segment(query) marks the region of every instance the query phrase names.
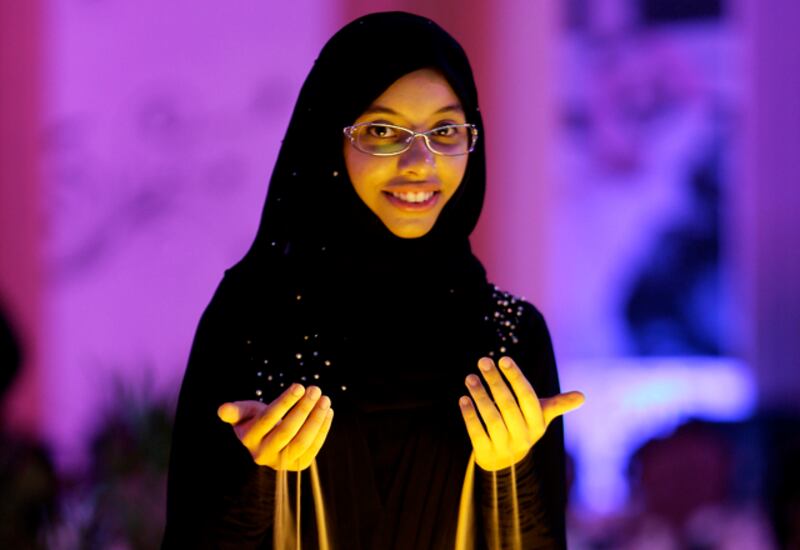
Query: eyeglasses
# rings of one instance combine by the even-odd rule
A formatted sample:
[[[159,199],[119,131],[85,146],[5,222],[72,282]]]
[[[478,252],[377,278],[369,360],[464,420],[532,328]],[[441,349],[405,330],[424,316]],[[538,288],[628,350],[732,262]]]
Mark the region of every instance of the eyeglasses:
[[[352,145],[361,152],[376,156],[392,156],[402,154],[411,147],[417,137],[422,137],[427,148],[434,154],[446,156],[458,156],[467,154],[473,151],[478,137],[478,128],[473,124],[451,124],[440,126],[424,132],[419,132],[403,127],[385,123],[365,122],[343,128],[344,134],[349,138]]]

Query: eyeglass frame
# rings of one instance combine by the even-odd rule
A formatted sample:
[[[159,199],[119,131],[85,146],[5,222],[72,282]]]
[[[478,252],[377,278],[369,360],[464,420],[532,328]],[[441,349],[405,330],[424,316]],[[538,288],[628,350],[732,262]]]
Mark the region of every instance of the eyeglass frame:
[[[448,124],[436,127],[424,132],[420,132],[404,127],[392,124],[379,122],[370,121],[360,123],[343,128],[343,132],[349,139],[352,146],[359,151],[374,156],[383,157],[396,156],[405,153],[411,148],[417,137],[423,137],[427,149],[433,154],[444,156],[453,157],[466,155],[474,151],[479,135],[478,129],[475,124],[466,123],[460,124]],[[357,128],[375,125],[404,131],[412,134],[406,143],[406,147],[398,151],[389,153],[375,153],[363,150],[356,145],[356,138],[353,133]],[[465,128],[469,130],[472,138],[471,143],[466,152],[454,154],[447,154],[435,151],[431,146],[429,134],[442,129],[452,127]]]

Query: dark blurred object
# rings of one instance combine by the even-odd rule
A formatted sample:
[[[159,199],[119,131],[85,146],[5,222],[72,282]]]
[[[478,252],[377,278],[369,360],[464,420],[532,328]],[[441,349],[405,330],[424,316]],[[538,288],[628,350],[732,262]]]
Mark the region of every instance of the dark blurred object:
[[[50,457],[42,446],[24,439],[0,434],[0,519],[0,548],[13,549],[46,548],[42,532],[54,521],[56,504],[58,483]]]
[[[631,544],[625,548],[649,547],[654,539],[670,540],[674,547],[695,549],[738,548],[759,549],[798,548],[800,520],[800,476],[797,472],[800,456],[800,419],[760,415],[743,422],[722,423],[693,420],[681,426],[669,437],[649,441],[635,453],[630,466],[634,512],[623,538]]]
[[[630,4],[637,14],[637,23],[644,25],[656,25],[690,23],[707,20],[716,20],[724,18],[726,14],[726,3],[722,0],[629,0]],[[565,0],[562,10],[565,28],[572,30],[581,30],[587,28],[591,17],[590,12],[599,9],[598,3],[594,0]]]
[[[0,306],[0,399],[4,398],[13,381],[16,377],[22,362],[22,355],[18,340],[6,316],[4,309]]]
[[[800,549],[800,418],[780,414],[764,416],[759,422],[763,441],[762,446],[765,466],[764,491],[765,502],[768,507],[771,522],[780,548],[791,549]]]
[[[725,16],[723,0],[639,0],[642,23],[647,24],[680,23],[690,22],[707,19],[719,19]]]
[[[156,548],[160,546],[166,509],[166,475],[174,409],[171,399],[160,400],[153,397],[153,392],[145,391],[136,394],[119,383],[114,394],[113,408],[103,415],[104,421],[92,441],[91,467],[82,492],[73,495],[73,499],[91,504],[90,519],[83,525],[77,526],[80,532],[71,534],[68,539],[80,541],[81,547],[92,548],[126,548],[131,550]]]
[[[0,432],[0,548],[45,548],[43,530],[53,521],[58,483],[50,457],[45,448],[39,444],[24,437]],[[0,307],[0,399],[4,398],[20,370],[22,359],[21,348],[5,312]]]
[[[697,166],[686,184],[691,207],[685,219],[678,219],[657,240],[632,286],[624,311],[630,330],[636,354],[648,356],[703,355],[719,355],[722,350],[722,335],[725,331],[720,313],[722,299],[720,256],[720,149],[709,152]]]
[[[118,382],[110,409],[100,416],[104,419],[92,442],[91,464],[84,475],[60,483],[48,452],[42,445],[21,436],[0,433],[0,549],[79,548],[123,548],[132,550],[158,548],[162,537],[166,498],[166,474],[174,408],[172,399],[156,400],[148,390],[136,394]],[[1,396],[5,396],[20,370],[23,352],[7,319],[0,310]]]
[[[631,464],[632,490],[635,498],[649,514],[662,519],[675,531],[682,531],[692,516],[705,507],[724,505],[728,500],[732,469],[732,455],[730,446],[719,433],[706,423],[695,421],[683,425],[668,438],[650,440],[635,453]]]

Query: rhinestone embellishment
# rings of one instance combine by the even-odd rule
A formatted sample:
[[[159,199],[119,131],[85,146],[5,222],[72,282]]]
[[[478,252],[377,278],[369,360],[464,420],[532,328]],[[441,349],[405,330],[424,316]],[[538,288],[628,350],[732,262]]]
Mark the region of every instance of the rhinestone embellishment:
[[[491,316],[485,316],[484,321],[492,324],[495,332],[495,347],[488,352],[488,356],[493,358],[512,353],[519,341],[516,331],[524,311],[524,299],[518,298],[507,292],[501,290],[495,285],[492,294],[492,299],[494,310]]]

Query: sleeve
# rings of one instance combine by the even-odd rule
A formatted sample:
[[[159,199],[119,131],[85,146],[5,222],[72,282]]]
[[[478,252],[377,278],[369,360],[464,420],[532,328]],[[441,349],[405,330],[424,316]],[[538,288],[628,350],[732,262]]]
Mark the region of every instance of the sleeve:
[[[563,420],[559,418],[551,423],[544,435],[524,458],[512,468],[494,472],[486,472],[476,467],[479,477],[476,487],[480,504],[483,539],[488,548],[557,549],[566,548],[566,530],[565,523],[566,501],[565,458],[563,435]],[[544,319],[536,309],[530,306],[533,312],[526,316],[525,347],[514,357],[540,397],[548,397],[561,393],[551,339]],[[514,544],[515,508],[519,515],[520,546]]]
[[[167,518],[162,548],[268,548],[271,543],[272,518],[274,507],[275,472],[267,467],[258,466],[236,437],[231,427],[219,420],[216,413],[218,405],[242,397],[237,391],[235,358],[232,353],[235,332],[234,313],[224,280],[201,318],[180,391],[174,427],[168,475],[167,498]]]

